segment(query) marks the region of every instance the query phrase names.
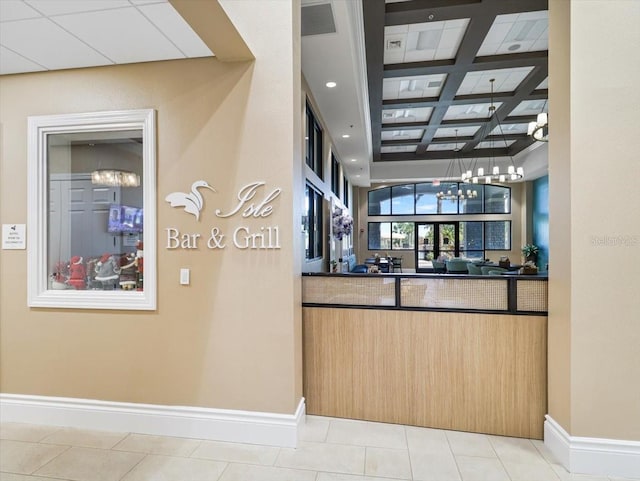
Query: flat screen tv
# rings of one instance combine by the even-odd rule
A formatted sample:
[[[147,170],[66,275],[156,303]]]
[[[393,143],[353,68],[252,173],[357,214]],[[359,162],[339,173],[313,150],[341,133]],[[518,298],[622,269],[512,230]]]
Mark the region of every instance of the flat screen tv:
[[[143,230],[143,209],[138,207],[129,206],[120,204],[111,204],[109,209],[108,232],[111,233],[141,233]]]

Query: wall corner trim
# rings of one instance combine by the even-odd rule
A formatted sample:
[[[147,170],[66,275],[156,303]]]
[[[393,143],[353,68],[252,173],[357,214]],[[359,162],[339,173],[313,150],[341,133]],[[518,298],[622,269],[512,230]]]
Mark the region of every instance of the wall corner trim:
[[[615,476],[635,478],[640,476],[640,441],[634,441],[570,436],[565,429],[550,416],[546,414],[544,426],[544,444],[567,470],[573,474],[583,474],[605,476]]]
[[[282,447],[297,447],[298,429],[305,421],[305,399],[301,398],[294,414],[286,414],[181,406],[171,406],[117,402],[82,399],[0,393],[0,422],[26,423],[65,427],[192,438],[231,442],[268,445]]]

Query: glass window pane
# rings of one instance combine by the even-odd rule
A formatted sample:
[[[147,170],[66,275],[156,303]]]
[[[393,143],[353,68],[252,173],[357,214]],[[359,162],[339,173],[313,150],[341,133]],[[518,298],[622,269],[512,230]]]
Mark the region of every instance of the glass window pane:
[[[391,224],[387,222],[383,223],[373,222],[368,223],[368,250],[389,250],[391,247]]]
[[[511,250],[511,238],[510,234],[511,228],[511,221],[487,221],[484,226],[485,232],[485,245],[487,250]]]
[[[374,190],[368,192],[368,215],[391,215],[391,189],[388,187],[382,189]]]
[[[510,213],[511,207],[510,188],[502,186],[492,185],[484,185],[484,191],[485,213]]]
[[[460,250],[463,254],[472,251],[484,251],[483,232],[483,222],[460,222],[459,227],[459,234]]]
[[[391,213],[394,215],[399,215],[414,214],[414,184],[409,184],[405,185],[392,186],[391,191],[392,202]]]
[[[445,183],[435,186],[431,183],[426,183],[416,184],[416,214],[457,214],[458,210],[458,202],[456,199],[452,200],[445,199],[439,200],[436,195],[441,191],[446,194],[449,191],[456,194],[458,187],[457,183]]]
[[[414,249],[414,222],[393,222],[391,230],[392,248],[393,250],[400,249]]]
[[[304,241],[305,251],[305,259],[311,259],[310,252],[310,211],[312,200],[312,190],[308,185],[305,190],[305,203],[303,212],[302,225],[302,232]]]
[[[49,289],[100,290],[143,290],[142,258],[137,256],[138,251],[142,252],[142,242],[144,230],[142,169],[143,165],[142,130],[113,133],[91,132],[87,133],[53,134],[47,136],[49,211],[47,239],[48,255]]]
[[[484,205],[484,186],[476,184],[466,183],[460,183],[460,187],[463,191],[465,195],[465,199],[460,201],[460,214],[469,214],[482,213]]]

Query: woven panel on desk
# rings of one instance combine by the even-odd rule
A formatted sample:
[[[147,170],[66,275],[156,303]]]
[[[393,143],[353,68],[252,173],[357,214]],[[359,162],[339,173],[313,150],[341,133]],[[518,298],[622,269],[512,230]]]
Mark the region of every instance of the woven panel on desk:
[[[401,306],[406,307],[418,307],[487,310],[508,310],[508,286],[507,279],[484,279],[434,278],[430,279],[424,278],[409,278],[401,280]]]
[[[520,311],[545,312],[548,310],[548,281],[523,280],[517,279],[517,310]]]
[[[339,277],[303,276],[302,280],[303,288],[303,303],[345,305],[395,306],[395,278],[372,275],[370,276],[349,276]]]

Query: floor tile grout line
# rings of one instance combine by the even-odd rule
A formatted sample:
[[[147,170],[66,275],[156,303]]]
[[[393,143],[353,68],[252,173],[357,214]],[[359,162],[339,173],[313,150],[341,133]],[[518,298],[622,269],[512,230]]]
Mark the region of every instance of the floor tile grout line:
[[[403,429],[405,437],[406,447],[407,453],[407,457],[409,461],[410,479],[412,480],[414,479],[413,468],[411,460],[411,456],[410,452],[411,452],[408,439],[407,427],[403,425]]]
[[[464,481],[464,479],[456,456],[454,452],[448,435],[447,434],[447,430],[444,430],[444,432],[445,438],[449,447],[449,450],[454,461],[458,474],[459,477],[461,481]]]
[[[123,479],[139,465],[149,456],[148,454],[144,454],[142,458],[136,463],[125,473],[120,477],[118,481],[120,481]]]
[[[501,458],[494,445],[495,444],[491,442],[491,438],[487,436],[487,440],[491,448],[494,452],[500,464],[508,479],[513,481],[511,476],[507,470],[502,459]]]
[[[67,449],[66,449],[62,451],[47,462],[40,466],[30,473],[29,472],[29,476],[35,475],[35,473],[43,468],[68,451],[74,447],[72,446],[67,446]],[[45,443],[32,443],[35,444],[47,444]],[[63,445],[57,445],[60,446],[65,446]]]
[[[214,480],[212,481],[218,481],[222,478],[229,467],[232,463],[230,462],[226,462],[224,468],[218,477]],[[198,458],[194,458],[192,459],[196,459]]]

